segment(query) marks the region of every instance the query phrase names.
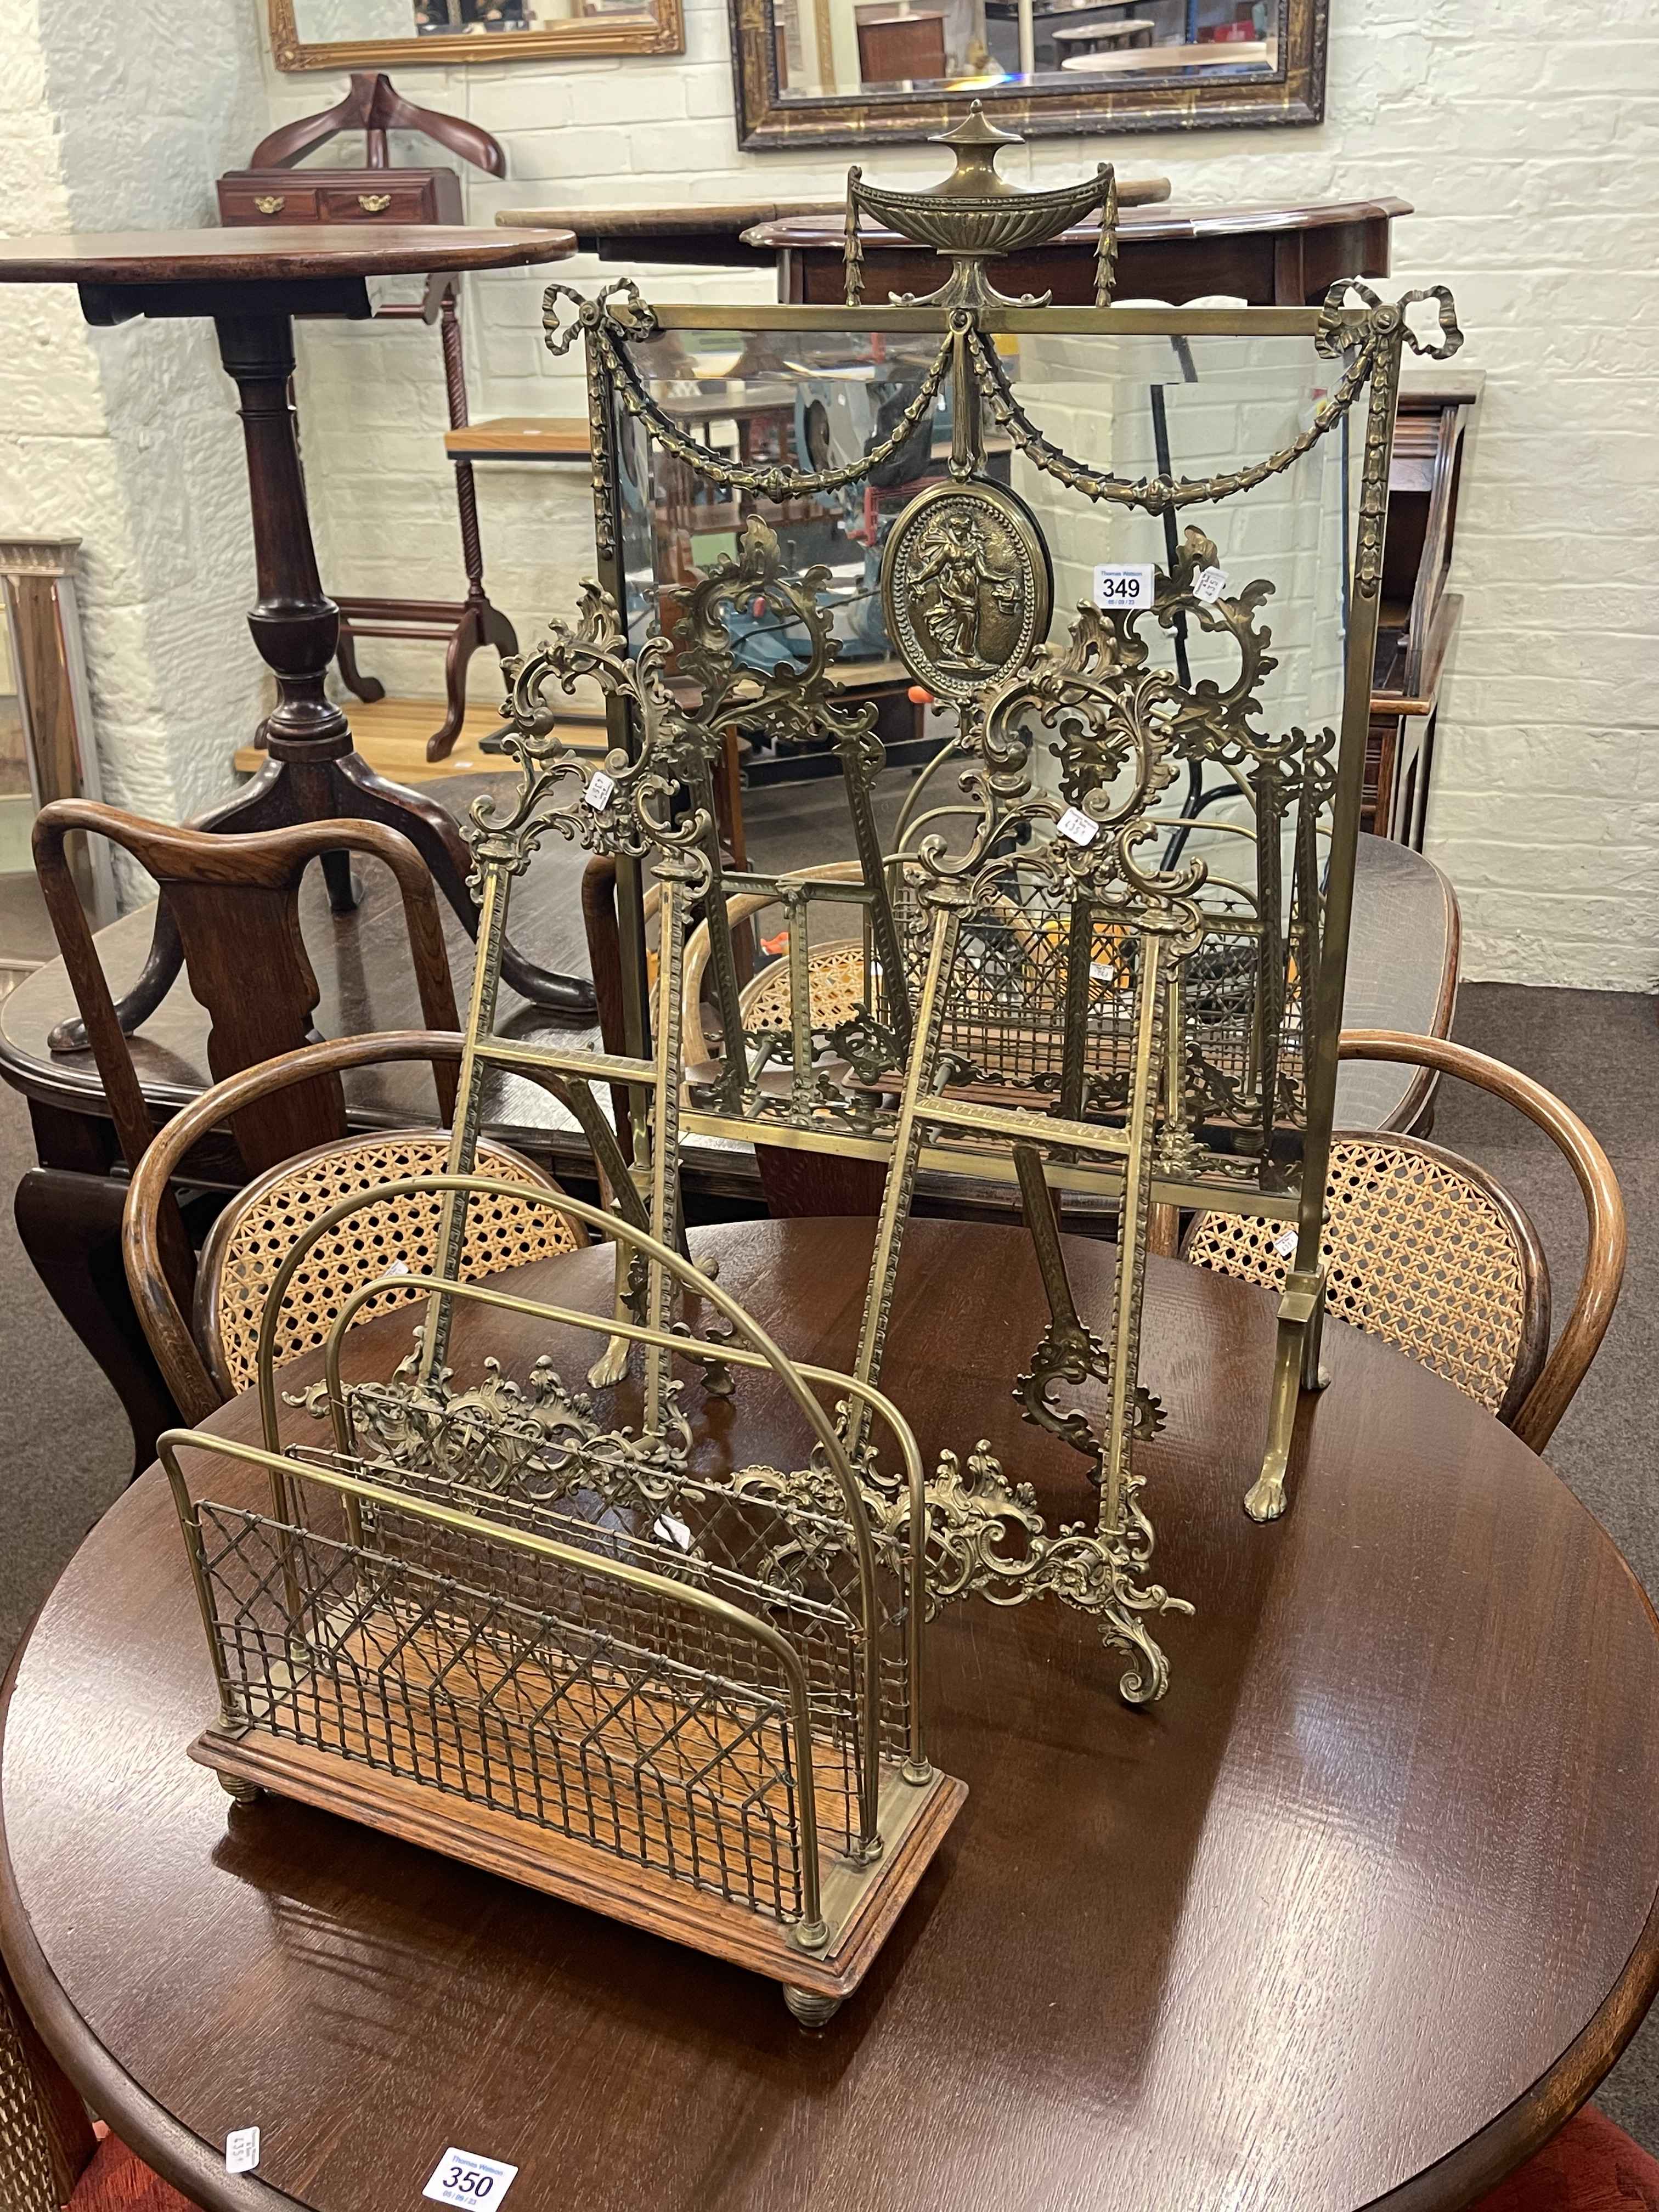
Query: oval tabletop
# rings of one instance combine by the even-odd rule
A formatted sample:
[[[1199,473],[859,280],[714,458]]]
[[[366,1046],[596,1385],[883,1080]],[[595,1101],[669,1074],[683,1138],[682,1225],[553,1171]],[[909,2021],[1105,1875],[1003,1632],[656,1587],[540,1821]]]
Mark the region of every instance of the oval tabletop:
[[[1346,1026],[1448,1035],[1455,1000],[1460,949],[1459,911],[1449,882],[1432,862],[1400,842],[1364,835],[1358,841],[1344,1013]],[[321,992],[314,1023],[325,1037],[421,1025],[419,1005],[399,901],[389,872],[372,865],[360,869],[362,901],[348,915],[331,912],[319,868],[309,871],[301,893],[301,927]],[[0,1000],[0,1079],[43,1104],[89,1113],[103,1107],[102,1083],[90,1050],[58,1054],[49,1048],[50,1033],[76,1010],[63,961],[47,960]],[[579,887],[587,856],[556,840],[535,856],[513,891],[514,936],[542,965],[580,975],[589,969]],[[148,1100],[171,1112],[208,1087],[208,1016],[181,979],[130,1042],[135,1066]],[[1338,1071],[1336,1125],[1355,1130],[1410,1127],[1433,1086],[1431,1073],[1394,1062],[1350,1062]],[[431,1114],[431,1085],[423,1070],[392,1068],[357,1071],[345,1079],[353,1114],[370,1121],[421,1123]],[[97,932],[98,957],[118,997],[137,976],[151,945],[155,915],[146,907]],[[547,1094],[512,1077],[502,1079],[486,1111],[491,1126],[529,1134],[549,1120]],[[518,1039],[546,1032],[562,1044],[600,1042],[598,1029],[579,1033],[531,1007],[504,986],[498,1020]],[[473,774],[433,779],[422,789],[459,820],[498,776]],[[446,907],[442,915],[452,970],[465,1006],[473,951],[458,918]]]
[[[1120,190],[1120,237],[1126,242],[1186,240],[1313,230],[1370,220],[1391,220],[1412,214],[1412,204],[1393,195],[1354,201],[1242,208],[1223,207],[1171,208],[1157,204],[1168,198],[1167,181],[1159,179],[1165,189],[1127,201]],[[761,222],[744,234],[746,242],[766,247],[842,247],[844,242],[845,213],[838,207],[817,215],[781,217]],[[1077,224],[1054,241],[1060,246],[1095,245],[1098,224]],[[866,243],[879,244],[897,235],[872,221],[861,225],[860,235]]]
[[[574,253],[576,240],[568,230],[411,225],[319,224],[184,229],[175,231],[27,235],[0,239],[0,282],[105,284],[293,280],[326,276],[416,274],[507,267],[561,260]]]
[[[926,1703],[932,1755],[972,1793],[865,1984],[819,2036],[796,2028],[769,1983],[292,1803],[233,1808],[184,1747],[215,1711],[210,1673],[169,1495],[153,1470],[95,1528],[51,1597],[17,1664],[5,1732],[0,1932],[22,1993],[82,2087],[150,2159],[210,2205],[410,2212],[449,2146],[518,2166],[510,2212],[1299,2212],[1462,2205],[1544,2140],[1612,2062],[1648,2003],[1659,1967],[1659,1646],[1651,1608],[1610,1541],[1548,1469],[1469,1401],[1385,1346],[1332,1326],[1332,1387],[1302,1415],[1287,1517],[1260,1528],[1239,1510],[1264,1431],[1274,1311],[1267,1294],[1173,1261],[1152,1265],[1143,1371],[1169,1416],[1143,1458],[1161,1578],[1197,1608],[1160,1623],[1173,1685],[1150,1711],[1119,1702],[1120,1662],[1073,1612],[957,1604],[932,1627]],[[1041,1288],[1020,1231],[921,1220],[911,1227],[884,1376],[930,1454],[986,1437],[1054,1510],[1088,1510],[1075,1459],[1019,1423],[1007,1382],[1037,1334]],[[803,1359],[846,1361],[862,1298],[872,1224],[848,1220],[735,1224],[694,1233],[694,1252]],[[731,1408],[686,1395],[704,1451],[774,1459],[800,1446],[763,1387]],[[493,1350],[519,1375],[561,1332],[470,1307],[456,1319],[457,1371]],[[603,1247],[519,1273],[518,1288],[607,1310],[611,1261]],[[408,1342],[406,1310],[355,1333],[348,1366],[380,1370]],[[1083,1310],[1108,1298],[1109,1247],[1070,1248]],[[259,2174],[228,2180],[219,2145],[247,2124],[264,2130]],[[195,1454],[192,1482],[234,1500],[240,1474]],[[252,1435],[244,1401],[215,1425]]]

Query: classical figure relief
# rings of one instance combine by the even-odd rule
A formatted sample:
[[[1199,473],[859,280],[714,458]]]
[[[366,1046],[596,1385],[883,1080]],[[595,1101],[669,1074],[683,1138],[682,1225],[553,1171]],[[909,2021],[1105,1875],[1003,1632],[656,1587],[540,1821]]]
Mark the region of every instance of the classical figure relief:
[[[998,484],[975,481],[939,483],[917,497],[890,532],[884,560],[882,586],[889,630],[912,675],[938,696],[962,700],[1018,665],[1047,634],[1053,593],[1047,551],[1035,522],[1014,495]]]

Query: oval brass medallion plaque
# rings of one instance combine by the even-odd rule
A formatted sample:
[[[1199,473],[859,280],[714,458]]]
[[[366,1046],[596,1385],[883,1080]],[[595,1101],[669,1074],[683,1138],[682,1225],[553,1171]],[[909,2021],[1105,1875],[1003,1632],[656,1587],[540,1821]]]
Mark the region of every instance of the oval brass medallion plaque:
[[[1012,493],[994,483],[952,481],[934,485],[920,495],[902,514],[885,543],[881,577],[883,606],[890,640],[916,681],[940,697],[961,701],[1016,670],[1047,635],[1052,607],[1052,577],[1046,546],[1034,517]]]

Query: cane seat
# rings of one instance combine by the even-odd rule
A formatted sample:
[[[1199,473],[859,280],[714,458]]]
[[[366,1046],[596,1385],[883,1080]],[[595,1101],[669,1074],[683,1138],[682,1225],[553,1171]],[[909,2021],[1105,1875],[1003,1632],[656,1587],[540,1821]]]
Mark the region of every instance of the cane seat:
[[[1392,1343],[1501,1417],[1520,1403],[1537,1376],[1548,1334],[1550,1281],[1537,1234],[1519,1204],[1477,1169],[1431,1142],[1390,1135],[1340,1133],[1333,1137],[1322,1249],[1328,1314]],[[1192,1263],[1276,1290],[1283,1287],[1294,1253],[1294,1225],[1255,1214],[1209,1212],[1196,1218],[1182,1247]]]
[[[1586,1260],[1573,1306],[1553,1352],[1548,1265],[1534,1227],[1514,1197],[1473,1163],[1420,1139],[1382,1133],[1336,1133],[1332,1140],[1322,1247],[1328,1312],[1394,1344],[1495,1413],[1534,1449],[1542,1449],[1582,1381],[1604,1335],[1621,1285],[1627,1241],[1623,1203],[1610,1163],[1589,1130],[1561,1100],[1520,1071],[1448,1040],[1387,1031],[1352,1031],[1340,1038],[1340,1059],[1401,1061],[1462,1079],[1510,1103],[1552,1138],[1572,1169],[1586,1206]],[[1295,1251],[1290,1224],[1247,1213],[1200,1212],[1180,1247],[1188,1261],[1273,1288],[1283,1286]]]
[[[321,1146],[279,1164],[242,1189],[217,1218],[204,1249],[197,1284],[196,1333],[215,1382],[229,1396],[252,1384],[266,1291],[283,1259],[302,1232],[338,1202],[382,1183],[444,1172],[449,1138],[436,1130],[379,1134]],[[441,1197],[431,1193],[398,1196],[355,1212],[312,1247],[290,1282],[279,1317],[273,1355],[279,1364],[324,1344],[332,1322],[350,1294],[388,1271],[430,1272],[435,1267]],[[473,1282],[543,1257],[578,1249],[588,1241],[580,1223],[551,1208],[496,1195],[474,1194],[469,1202],[459,1276]],[[531,1162],[496,1142],[479,1141],[477,1173],[544,1193],[558,1186]],[[358,1322],[420,1295],[392,1287],[359,1309]]]

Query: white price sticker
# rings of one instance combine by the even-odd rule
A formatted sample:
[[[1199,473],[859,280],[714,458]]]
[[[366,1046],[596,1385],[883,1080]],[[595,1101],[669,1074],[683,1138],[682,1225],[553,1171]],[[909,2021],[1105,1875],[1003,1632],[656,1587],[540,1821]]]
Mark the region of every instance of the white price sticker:
[[[1094,604],[1107,611],[1150,608],[1154,603],[1154,568],[1149,564],[1103,564],[1094,568]]]
[[[585,794],[586,803],[595,811],[603,811],[609,805],[614,793],[615,787],[613,779],[602,769],[593,775],[587,784]]]
[[[665,1541],[672,1542],[683,1551],[690,1552],[693,1540],[691,1529],[682,1519],[664,1513],[653,1522],[653,1533]]]
[[[225,2164],[228,2173],[234,2175],[252,2171],[258,2166],[260,2155],[260,2130],[256,2125],[234,2130],[227,2138],[225,2148]]]
[[[520,2170],[516,2166],[451,2148],[447,2149],[422,2194],[426,2199],[457,2208],[495,2207],[505,2197]]]
[[[1210,605],[1220,599],[1226,591],[1228,581],[1225,573],[1218,567],[1210,566],[1198,571],[1193,579],[1193,595],[1201,603]]]
[[[1100,825],[1098,822],[1077,808],[1068,806],[1059,817],[1056,827],[1060,834],[1079,847],[1087,847],[1098,836]]]
[[[1292,1225],[1283,1230],[1273,1238],[1274,1248],[1280,1258],[1289,1258],[1295,1253],[1298,1241],[1298,1230]]]

